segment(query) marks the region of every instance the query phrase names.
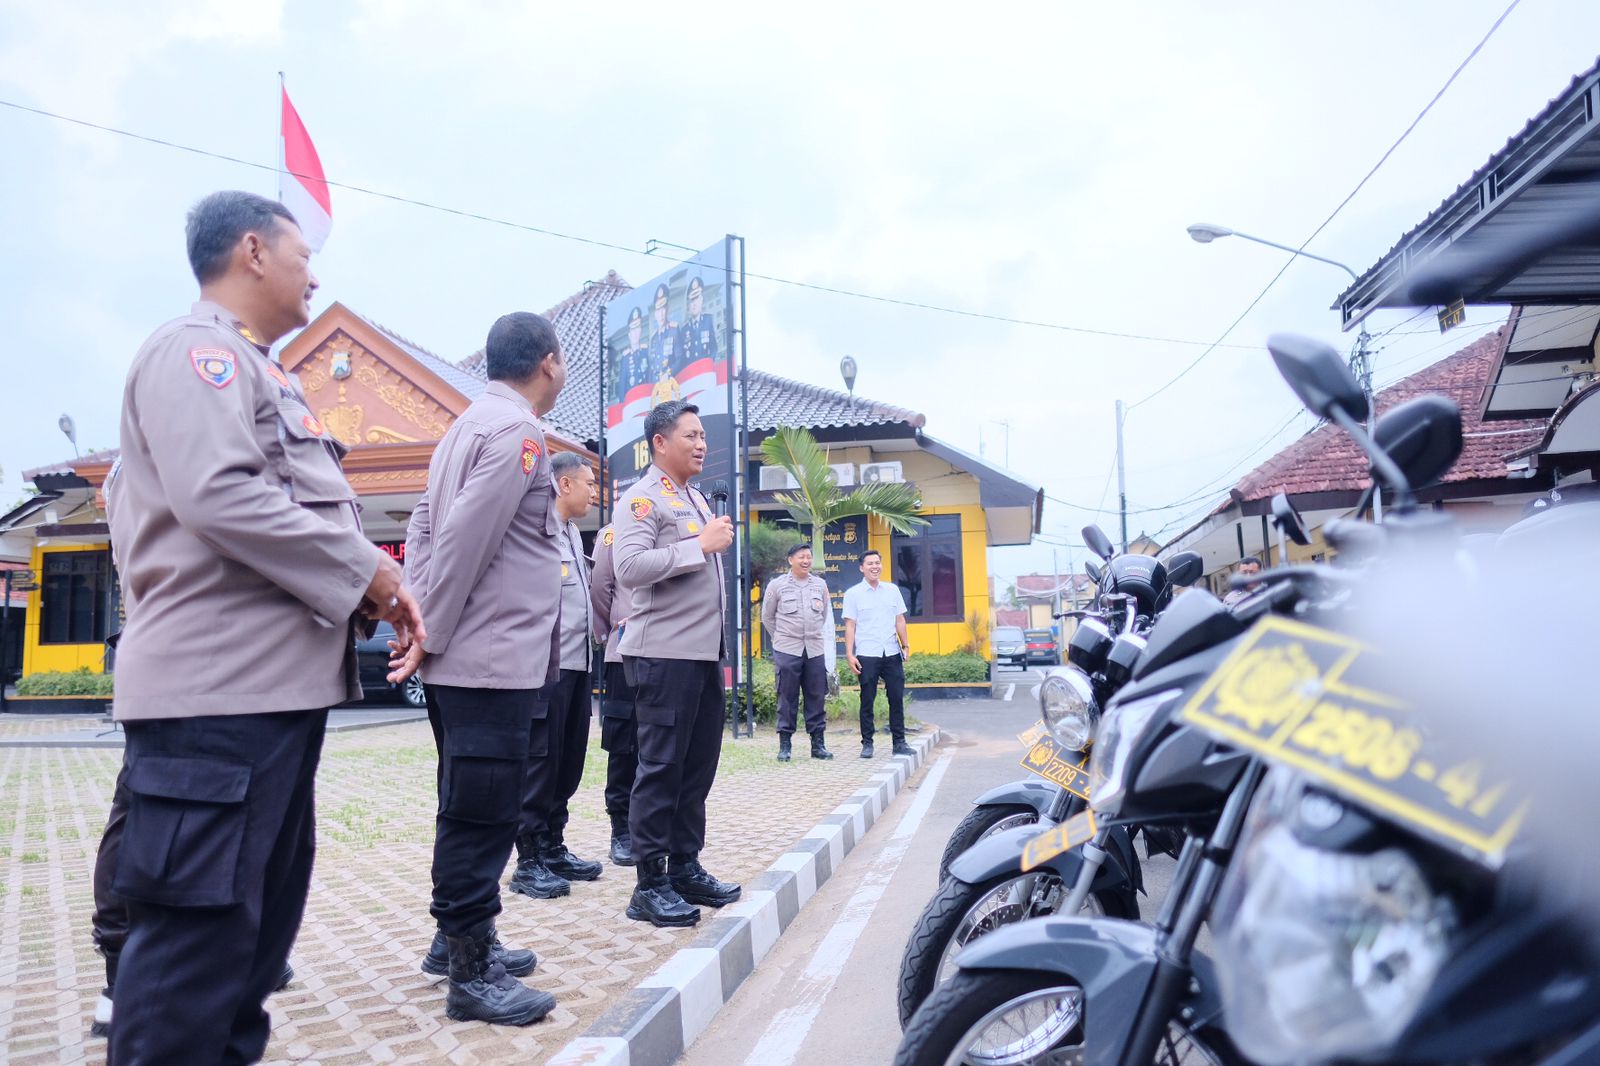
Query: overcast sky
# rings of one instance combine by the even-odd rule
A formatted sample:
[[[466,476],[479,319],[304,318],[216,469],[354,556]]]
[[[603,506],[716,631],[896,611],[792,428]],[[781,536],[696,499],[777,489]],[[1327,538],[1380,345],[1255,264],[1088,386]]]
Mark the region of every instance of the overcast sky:
[[[1211,343],[1285,263],[1283,254],[1235,239],[1196,245],[1184,227],[1202,219],[1293,245],[1307,237],[1391,145],[1503,11],[1509,0],[1338,3],[720,5],[180,2],[48,4],[0,0],[0,99],[266,165],[275,163],[279,69],[333,180],[639,251],[608,249],[335,189],[333,235],[316,263],[319,310],[336,299],[451,360],[473,352],[499,313],[548,308],[611,268],[636,285],[665,269],[642,250],[651,238],[702,249],[729,232],[747,238],[750,271],[891,298],[1065,326]],[[184,210],[205,193],[227,186],[274,194],[274,174],[0,107],[4,376],[0,391],[0,504],[21,494],[21,470],[71,456],[55,420],[70,411],[83,448],[116,446],[122,377],[143,337],[194,299],[181,237]],[[991,458],[1071,504],[1112,508],[1113,401],[1142,399],[1205,351],[1202,345],[1133,340],[987,321],[752,280],[749,295],[751,365],[834,387],[842,354],[859,361],[858,393],[924,411],[931,435]],[[1300,259],[1217,351],[1126,421],[1130,533],[1178,530],[1233,480],[1309,426],[1258,344],[1273,330],[1297,329],[1349,347],[1329,306],[1348,280],[1339,270]],[[1524,0],[1410,137],[1308,249],[1364,270],[1596,58],[1600,5],[1588,0]],[[1381,384],[1451,353],[1500,321],[1503,311],[1470,308],[1467,326],[1440,338],[1431,314],[1379,313]],[[999,575],[1051,568],[1049,546],[991,552]],[[1049,502],[1045,534],[1075,542],[1091,512]]]

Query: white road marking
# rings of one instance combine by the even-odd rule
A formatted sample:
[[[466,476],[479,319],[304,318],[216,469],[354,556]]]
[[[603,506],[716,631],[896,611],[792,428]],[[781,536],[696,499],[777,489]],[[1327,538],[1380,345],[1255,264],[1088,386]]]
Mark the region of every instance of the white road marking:
[[[838,917],[789,991],[790,1004],[776,1014],[745,1061],[745,1066],[791,1066],[828,995],[832,991],[863,930],[901,862],[932,801],[953,756],[946,753],[930,769],[915,798],[865,874],[859,888],[840,911]]]
[[[1006,694],[1003,698],[1007,701],[1012,700],[1016,687],[1015,682],[1007,686]]]

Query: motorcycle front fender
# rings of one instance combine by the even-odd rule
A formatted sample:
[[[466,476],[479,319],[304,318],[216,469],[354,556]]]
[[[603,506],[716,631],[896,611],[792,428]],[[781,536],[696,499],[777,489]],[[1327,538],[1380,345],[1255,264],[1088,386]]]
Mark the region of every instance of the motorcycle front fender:
[[[1058,786],[1036,778],[1031,778],[1010,782],[987,791],[974,801],[975,807],[1015,805],[1032,806],[1041,817],[1047,814],[1061,790]]]
[[[1004,875],[1020,875],[1023,852],[1027,842],[1044,831],[1037,825],[1025,825],[1002,831],[980,840],[965,851],[950,865],[949,876],[967,884],[976,884]],[[1091,888],[1093,892],[1119,889],[1129,885],[1130,877],[1125,864],[1132,858],[1131,845],[1124,840],[1125,848],[1112,841],[1107,858],[1096,875]],[[1043,863],[1036,869],[1050,871],[1069,886],[1075,883],[1084,860],[1081,848],[1074,848]]]
[[[1021,970],[1055,974],[1082,988],[1084,995],[1085,1066],[1112,1066],[1120,1061],[1158,969],[1156,930],[1149,925],[1120,919],[1045,917],[1003,927],[969,944],[954,961],[962,971]],[[1182,1005],[1192,1008],[1199,1019],[1216,1019],[1221,1009],[1213,963],[1200,952],[1190,954],[1194,980]]]

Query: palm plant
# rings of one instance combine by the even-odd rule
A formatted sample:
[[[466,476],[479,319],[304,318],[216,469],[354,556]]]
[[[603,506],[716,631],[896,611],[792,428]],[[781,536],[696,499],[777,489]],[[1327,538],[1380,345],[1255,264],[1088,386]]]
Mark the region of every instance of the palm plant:
[[[797,523],[810,526],[812,551],[819,573],[824,559],[824,530],[839,519],[864,515],[881,520],[897,533],[908,534],[929,523],[917,514],[922,504],[915,487],[903,483],[879,482],[863,485],[846,494],[841,492],[824,450],[811,433],[802,428],[780,427],[761,444],[764,463],[785,469],[799,485],[797,491],[776,493],[774,499],[785,507]]]

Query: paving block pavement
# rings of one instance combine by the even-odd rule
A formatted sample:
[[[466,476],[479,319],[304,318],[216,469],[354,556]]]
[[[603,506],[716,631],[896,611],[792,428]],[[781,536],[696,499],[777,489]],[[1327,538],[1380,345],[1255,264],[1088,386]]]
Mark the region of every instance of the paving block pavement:
[[[623,918],[634,872],[607,864],[599,882],[574,884],[572,896],[543,902],[506,892],[498,929],[507,943],[537,950],[541,962],[529,982],[556,995],[559,1005],[547,1019],[524,1030],[450,1021],[443,1016],[443,984],[417,969],[434,929],[427,912],[435,795],[433,738],[424,722],[329,735],[318,781],[318,854],[305,921],[292,956],[297,980],[268,1001],[274,1028],[265,1061],[344,1066],[372,1063],[538,1063],[563,1055],[561,1061],[628,1062],[629,1038],[604,1034],[642,1009],[678,1030],[678,1050],[699,1031],[906,781],[915,764],[909,758],[860,760],[847,736],[836,741],[839,759],[776,764],[776,736],[724,741],[722,763],[708,804],[709,830],[703,861],[717,876],[745,883],[745,899],[688,929],[658,929]],[[122,753],[104,748],[0,746],[0,1062],[24,1066],[104,1062],[104,1042],[87,1038],[88,1023],[104,972],[89,935],[92,866]],[[567,842],[578,855],[604,859],[610,836],[603,805],[604,759],[595,729],[583,784],[573,802]],[[69,729],[60,721],[0,721],[0,738]],[[566,1049],[581,1037],[595,1050],[610,1047],[614,1057],[572,1059]],[[636,1043],[633,1064],[652,1060],[671,1043]]]

